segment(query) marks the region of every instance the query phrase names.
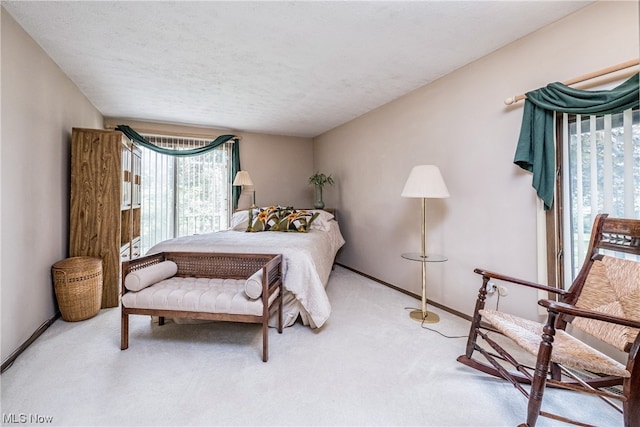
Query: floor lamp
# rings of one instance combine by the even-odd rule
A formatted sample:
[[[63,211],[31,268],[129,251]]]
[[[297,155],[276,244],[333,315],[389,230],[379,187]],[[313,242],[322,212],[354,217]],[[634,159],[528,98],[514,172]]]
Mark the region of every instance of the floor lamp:
[[[232,186],[241,186],[243,191],[245,186],[251,186],[252,199],[252,203],[251,208],[256,208],[255,199],[255,190],[252,185],[254,185],[250,176],[247,171],[238,171],[235,177]]]
[[[421,252],[418,254],[402,254],[403,258],[421,262],[422,264],[422,305],[421,310],[415,310],[410,313],[411,318],[422,322],[435,323],[439,321],[438,315],[427,311],[426,284],[426,266],[427,262],[439,262],[446,261],[445,257],[438,255],[428,255],[426,252],[426,198],[449,198],[449,193],[438,167],[433,165],[420,165],[413,167],[403,189],[401,196],[409,198],[420,198],[422,203],[421,246]]]

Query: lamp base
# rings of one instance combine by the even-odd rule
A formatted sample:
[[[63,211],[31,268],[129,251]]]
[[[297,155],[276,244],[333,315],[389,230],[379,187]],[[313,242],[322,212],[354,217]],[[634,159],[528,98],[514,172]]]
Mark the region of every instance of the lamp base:
[[[416,321],[427,323],[436,323],[440,320],[439,316],[435,313],[428,311],[424,312],[424,314],[422,310],[417,309],[410,312],[410,318]]]

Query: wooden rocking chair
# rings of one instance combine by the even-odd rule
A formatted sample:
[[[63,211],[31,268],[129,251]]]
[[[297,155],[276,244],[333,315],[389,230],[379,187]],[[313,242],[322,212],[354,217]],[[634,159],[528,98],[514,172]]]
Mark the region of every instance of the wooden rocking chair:
[[[561,290],[479,269],[474,270],[483,278],[475,308],[465,353],[456,360],[485,373],[506,379],[528,399],[528,408],[525,426],[533,427],[540,415],[565,422],[585,426],[589,424],[541,410],[544,391],[547,386],[594,394],[602,398],[622,413],[625,427],[640,426],[640,262],[625,258],[624,254],[640,255],[640,220],[608,218],[606,214],[600,214],[595,221],[586,258],[578,275],[568,291]],[[500,311],[484,309],[489,280],[497,280],[547,291],[557,295],[558,301],[544,299],[537,302],[548,311],[546,324],[529,321]],[[615,347],[629,355],[625,366],[569,334],[566,330],[568,325]],[[523,366],[491,337],[490,333],[502,334],[537,357],[535,368]],[[482,362],[472,357],[475,351],[482,354],[489,363]],[[622,394],[606,389],[622,385]],[[493,350],[480,346],[483,339]],[[622,407],[613,403],[613,399],[621,401]],[[529,390],[522,384],[531,384]]]

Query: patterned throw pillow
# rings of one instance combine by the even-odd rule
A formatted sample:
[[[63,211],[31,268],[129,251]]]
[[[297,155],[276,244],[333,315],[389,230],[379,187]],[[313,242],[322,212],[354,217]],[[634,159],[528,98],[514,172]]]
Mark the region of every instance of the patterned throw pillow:
[[[304,210],[297,210],[292,207],[270,206],[265,208],[261,208],[256,212],[249,210],[249,224],[246,230],[248,232],[279,231],[307,232],[312,222],[317,218],[319,214]]]
[[[285,214],[277,226],[277,231],[302,232],[307,232],[310,228],[312,222],[318,217],[319,213],[312,213],[306,210],[298,210],[292,209]]]
[[[268,231],[279,224],[282,219],[282,216],[292,208],[277,206],[268,206],[270,207],[261,208],[256,212],[250,208],[249,213],[249,218],[247,232],[255,232]]]

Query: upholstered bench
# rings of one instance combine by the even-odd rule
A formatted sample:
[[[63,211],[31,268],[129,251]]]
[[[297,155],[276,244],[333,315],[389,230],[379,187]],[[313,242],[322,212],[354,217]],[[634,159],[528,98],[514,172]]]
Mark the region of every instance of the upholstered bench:
[[[274,310],[278,310],[278,332],[282,334],[282,257],[278,254],[256,254],[164,252],[123,262],[122,266],[121,327],[121,350],[128,349],[128,318],[130,314],[158,316],[162,326],[166,317],[251,323],[262,323],[263,361],[268,361],[268,321]]]

